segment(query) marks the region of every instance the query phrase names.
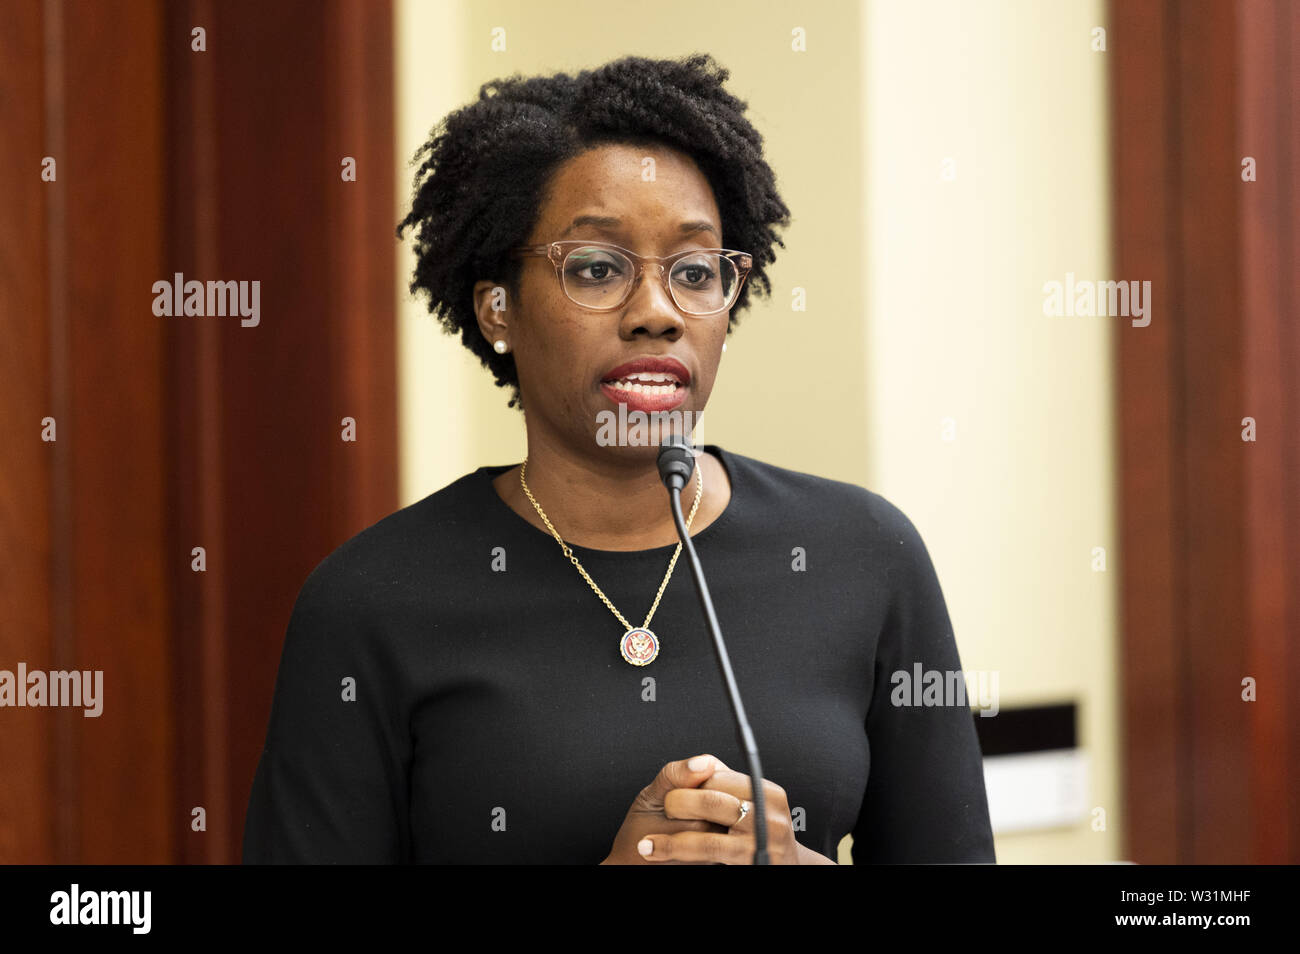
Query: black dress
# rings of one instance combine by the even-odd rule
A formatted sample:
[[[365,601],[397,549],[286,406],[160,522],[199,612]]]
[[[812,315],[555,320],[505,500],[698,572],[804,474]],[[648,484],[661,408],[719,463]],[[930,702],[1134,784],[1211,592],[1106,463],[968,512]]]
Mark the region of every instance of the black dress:
[[[514,464],[482,467],[359,533],[324,559],[303,584],[288,625],[265,745],[252,787],[243,841],[244,862],[369,863],[598,863],[607,855],[630,804],[666,762],[708,752],[747,773],[685,555],[680,558],[649,627],[661,640],[660,656],[647,667],[632,667],[619,653],[623,627],[546,533],[527,522],[500,499],[490,481]],[[800,843],[834,860],[842,836],[852,832],[854,863],[994,862],[978,738],[968,705],[898,705],[893,673],[962,668],[932,560],[911,521],[884,498],[855,485],[795,472],[706,445],[726,466],[733,489],[726,511],[694,537],[768,779],[786,789]],[[573,547],[576,557],[626,619],[641,625],[675,548],[622,552]]]

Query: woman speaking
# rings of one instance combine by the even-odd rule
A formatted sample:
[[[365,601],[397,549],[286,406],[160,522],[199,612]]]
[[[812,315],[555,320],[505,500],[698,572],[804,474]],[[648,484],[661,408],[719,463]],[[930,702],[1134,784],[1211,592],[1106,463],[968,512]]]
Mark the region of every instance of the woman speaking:
[[[657,467],[658,447],[608,426],[639,410],[696,419],[709,402],[729,335],[752,287],[771,293],[766,272],[789,216],[743,103],[723,88],[729,74],[705,54],[678,60],[621,59],[591,71],[486,83],[477,101],[448,115],[421,150],[411,209],[397,230],[414,229],[418,261],[411,289],[428,296],[430,310],[490,371],[523,412],[528,452],[521,464],[484,466],[357,534],[324,559],[303,584],[288,626],[264,749],[252,787],[243,843],[244,862],[395,863],[751,864],[755,850],[752,790],[719,670]],[[896,685],[916,672],[960,673],[961,664],[938,580],[918,531],[894,505],[862,487],[788,470],[705,443],[681,497],[762,758],[771,863],[833,864],[840,839],[852,833],[854,863],[993,862],[994,854],[978,743],[966,701],[919,705]]]

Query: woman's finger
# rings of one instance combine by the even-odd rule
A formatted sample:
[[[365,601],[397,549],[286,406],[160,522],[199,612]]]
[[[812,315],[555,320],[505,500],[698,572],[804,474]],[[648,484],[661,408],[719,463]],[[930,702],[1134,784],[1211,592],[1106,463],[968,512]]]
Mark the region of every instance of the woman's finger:
[[[749,776],[729,770],[717,772],[697,788],[699,789],[726,792],[740,799],[753,801],[753,794]],[[788,809],[787,794],[781,786],[770,780],[763,779],[763,789],[768,815],[780,814]]]
[[[673,835],[657,834],[645,836],[638,845],[638,850],[648,862],[716,863],[749,865],[753,862],[754,838],[748,834],[722,834],[691,832],[682,832]]]
[[[721,764],[717,759],[709,755],[702,755],[691,758],[671,762],[664,765],[650,784],[645,787],[637,797],[636,804],[643,808],[655,809],[662,805],[664,796],[671,790],[675,788],[696,786]]]
[[[722,791],[727,792],[739,798],[752,799],[752,789],[749,776],[730,769],[719,769],[699,787],[705,789]]]
[[[703,788],[672,789],[664,798],[664,814],[670,819],[702,819],[729,828],[744,828],[752,822],[741,825],[741,798],[725,790],[707,790]]]

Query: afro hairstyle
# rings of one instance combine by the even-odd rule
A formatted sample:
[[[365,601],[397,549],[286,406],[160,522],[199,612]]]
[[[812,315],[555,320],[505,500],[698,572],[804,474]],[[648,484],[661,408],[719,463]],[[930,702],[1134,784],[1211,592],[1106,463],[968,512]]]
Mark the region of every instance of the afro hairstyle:
[[[592,148],[610,144],[669,146],[691,157],[712,187],[728,246],[750,252],[754,264],[729,317],[728,333],[736,326],[738,312],[747,307],[750,286],[771,295],[766,266],[775,260],[774,245],[785,247],[773,226],[788,226],[790,213],[776,189],[774,173],[763,157],[762,138],[744,115],[748,105],[722,88],[730,73],[707,54],[698,53],[675,60],[628,56],[573,76],[562,73],[526,78],[518,74],[481,85],[477,100],[445,116],[410,163],[421,162],[415,176],[411,209],[396,229],[399,239],[407,228],[415,228],[416,267],[408,290],[428,297],[428,308],[449,335],[459,332],[463,344],[494,374],[496,385],[513,389],[508,407],[522,406],[513,354],[497,354],[481,334],[473,302],[473,284],[485,277],[495,278],[517,297],[521,263],[509,251],[525,242],[537,221],[549,181],[562,163]]]

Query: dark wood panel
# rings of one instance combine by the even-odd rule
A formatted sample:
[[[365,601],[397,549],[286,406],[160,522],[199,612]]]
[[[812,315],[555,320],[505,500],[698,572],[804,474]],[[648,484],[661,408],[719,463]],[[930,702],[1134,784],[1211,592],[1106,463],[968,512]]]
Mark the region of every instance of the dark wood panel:
[[[160,144],[154,8],[146,3],[122,10],[54,1],[15,5],[16,29],[7,30],[6,85],[21,95],[6,98],[6,129],[19,131],[5,157],[19,164],[6,178],[6,298],[12,295],[14,372],[2,375],[21,434],[10,443],[17,462],[5,487],[7,579],[20,587],[8,602],[17,618],[13,659],[36,669],[102,671],[102,714],[87,719],[80,708],[27,709],[12,720],[14,759],[4,761],[19,801],[5,818],[21,830],[11,845],[18,861],[166,861],[171,848],[155,822],[174,807],[170,795],[171,713],[161,695],[167,685],[166,598],[161,561],[163,456],[157,423],[162,394],[160,333],[150,310],[150,286],[157,276]],[[58,442],[31,444],[32,429],[46,413],[57,420]],[[37,175],[42,154],[57,160],[57,181],[44,184]]]
[[[169,46],[176,175],[171,192],[171,262],[199,278],[260,282],[260,322],[251,328],[229,319],[172,327],[174,353],[173,454],[181,475],[174,496],[174,539],[207,539],[209,571],[202,580],[177,580],[179,626],[197,637],[178,663],[178,683],[196,690],[178,695],[189,748],[181,778],[182,800],[209,805],[207,838],[184,841],[187,860],[237,861],[249,788],[262,745],[284,632],[296,593],[311,569],[340,542],[397,507],[393,288],[394,245],[391,15],[387,3],[190,3],[172,7],[168,31],[178,37],[197,23],[208,24],[208,51],[201,59]],[[357,159],[358,182],[344,182],[340,174],[343,155]],[[357,442],[340,439],[345,415],[357,420]]]
[[[334,180],[328,193],[330,204],[332,275],[340,332],[333,337],[333,368],[345,401],[336,406],[334,421],[353,415],[365,428],[356,444],[332,444],[347,494],[338,499],[344,527],[364,526],[386,513],[397,500],[397,404],[396,319],[392,293],[396,263],[395,153],[392,14],[388,5],[349,0],[337,3],[331,20],[325,77],[330,84],[337,121],[329,130],[334,157]],[[344,155],[357,159],[358,182],[345,184],[340,178],[340,160]]]
[[[178,860],[189,864],[230,862],[231,806],[228,798],[229,760],[225,712],[229,703],[226,628],[228,556],[224,548],[225,510],[222,428],[223,389],[220,343],[239,319],[217,319],[180,318],[167,321],[168,458],[170,463],[168,549],[178,557],[169,576],[175,601],[172,635],[174,652],[172,699],[178,718],[176,795],[185,812],[174,820]],[[222,204],[214,173],[220,160],[215,120],[219,35],[211,2],[196,0],[167,5],[160,54],[168,76],[166,109],[169,148],[165,273],[203,281],[232,279],[218,268],[216,230]],[[192,29],[203,27],[206,51],[194,51]],[[196,573],[190,556],[197,547],[203,549],[204,569]],[[205,829],[196,832],[190,819],[197,808],[203,810]]]
[[[1297,425],[1285,405],[1287,330],[1284,256],[1288,178],[1293,175],[1274,98],[1248,94],[1256,89],[1285,88],[1285,63],[1280,61],[1275,31],[1283,8],[1273,3],[1238,7],[1240,71],[1238,151],[1257,160],[1258,180],[1238,186],[1242,199],[1241,231],[1242,321],[1245,372],[1243,414],[1255,418],[1266,453],[1255,453],[1250,444],[1241,447],[1246,479],[1244,502],[1249,561],[1247,571],[1250,646],[1244,673],[1259,681],[1259,699],[1247,708],[1253,714],[1249,774],[1260,820],[1271,819],[1273,824],[1255,824],[1250,846],[1251,860],[1272,864],[1285,863],[1290,856],[1291,830],[1296,823],[1288,811],[1287,787],[1297,773],[1278,754],[1288,750],[1287,725],[1294,717],[1286,686],[1288,577],[1287,531],[1288,485],[1294,483],[1294,474],[1287,475],[1285,455],[1276,451],[1283,436]]]
[[[166,475],[163,438],[163,324],[152,312],[152,284],[163,276],[160,253],[163,209],[162,70],[159,62],[160,12],[155,3],[116,5],[76,2],[65,11],[66,154],[61,171],[67,198],[68,333],[73,532],[68,544],[73,561],[76,668],[103,671],[103,715],[80,724],[80,831],[76,859],[88,863],[157,863],[172,859],[172,838],[162,821],[178,810],[171,792],[174,719],[167,695],[170,650],[163,500]]]
[[[1296,751],[1300,748],[1300,725],[1290,710],[1287,686],[1297,684],[1298,564],[1300,416],[1296,393],[1297,342],[1296,165],[1296,8],[1282,0],[1192,3],[1152,0],[1112,4],[1116,268],[1121,277],[1151,278],[1164,303],[1144,333],[1122,333],[1119,342],[1121,513],[1124,552],[1123,629],[1127,856],[1144,863],[1294,862],[1298,859]],[[1258,680],[1258,701],[1242,702],[1242,678]],[[1257,182],[1241,181],[1244,156],[1257,162]],[[1241,440],[1244,417],[1256,419],[1258,440]]]
[[[1300,440],[1295,439],[1300,429],[1300,311],[1300,3],[1280,4],[1276,36],[1280,38],[1278,90],[1284,104],[1279,111],[1285,147],[1287,176],[1281,204],[1282,211],[1280,260],[1290,264],[1281,277],[1281,312],[1282,344],[1279,357],[1284,369],[1284,380],[1282,433],[1293,436],[1285,445],[1283,471],[1289,478],[1284,488],[1287,563],[1291,573],[1287,581],[1288,606],[1286,631],[1288,686],[1300,686],[1300,491]],[[1291,727],[1289,745],[1277,749],[1273,757],[1283,757],[1288,768],[1287,816],[1290,820],[1290,863],[1300,862],[1300,736],[1292,710],[1287,724]]]
[[[1164,317],[1141,329],[1122,322],[1116,333],[1119,398],[1119,507],[1123,580],[1141,579],[1141,589],[1122,587],[1121,679],[1124,685],[1122,716],[1125,727],[1143,726],[1143,731],[1125,731],[1123,749],[1125,857],[1148,863],[1177,864],[1181,830],[1185,826],[1186,758],[1179,729],[1183,709],[1181,640],[1185,579],[1173,555],[1182,511],[1176,504],[1181,487],[1173,465],[1180,437],[1174,427],[1176,378],[1172,355],[1176,316],[1180,311],[1179,286],[1170,278],[1178,266],[1168,244],[1168,230],[1177,212],[1162,185],[1167,177],[1166,158],[1176,146],[1176,130],[1169,128],[1167,108],[1177,78],[1166,75],[1168,28],[1162,3],[1122,4],[1110,7],[1111,32],[1114,189],[1113,204],[1117,277],[1151,280],[1161,297]]]
[[[105,708],[99,718],[85,719],[80,710],[6,709],[0,741],[0,861],[109,863],[237,860],[249,785],[262,744],[284,629],[299,585],[329,550],[397,505],[391,12],[387,3],[138,2],[131,4],[17,0],[0,37],[0,121],[8,137],[0,156],[0,296],[8,348],[0,349],[0,395],[6,464],[0,475],[0,668],[102,669]],[[244,328],[237,317],[155,316],[153,284],[178,272],[188,279],[260,281],[260,324]],[[58,443],[41,443],[38,422],[48,414],[58,419]],[[40,156],[58,158],[58,183],[40,182]],[[359,181],[347,184],[339,176],[342,155],[357,157]],[[357,418],[358,442],[340,440],[342,416]],[[206,572],[190,569],[194,546],[206,548]],[[195,25],[207,29],[205,52],[190,48]],[[195,806],[206,811],[206,832],[190,828]]]
[[[41,181],[41,158],[47,154],[42,10],[40,0],[22,0],[7,6],[6,26],[0,33],[0,122],[6,141],[0,153],[0,255],[0,307],[5,341],[0,353],[0,440],[5,463],[0,469],[0,663],[0,668],[16,673],[19,661],[36,669],[53,663],[52,576],[52,483],[55,455],[65,446],[41,441],[41,420],[59,410],[51,402],[47,283],[48,197],[58,184]],[[0,843],[0,864],[35,863],[53,859],[56,839],[54,734],[50,709],[0,709]]]
[[[1191,737],[1192,838],[1189,861],[1242,864],[1251,858],[1253,826],[1249,761],[1250,712],[1240,701],[1239,687],[1250,630],[1246,596],[1245,460],[1252,447],[1240,439],[1244,391],[1243,330],[1251,319],[1242,313],[1240,208],[1242,200],[1239,142],[1236,134],[1239,56],[1233,3],[1175,4],[1180,92],[1175,117],[1182,146],[1177,152],[1182,258],[1178,340],[1184,378],[1181,426],[1185,447],[1187,537],[1181,557],[1187,565],[1187,637],[1190,660],[1184,710]]]

